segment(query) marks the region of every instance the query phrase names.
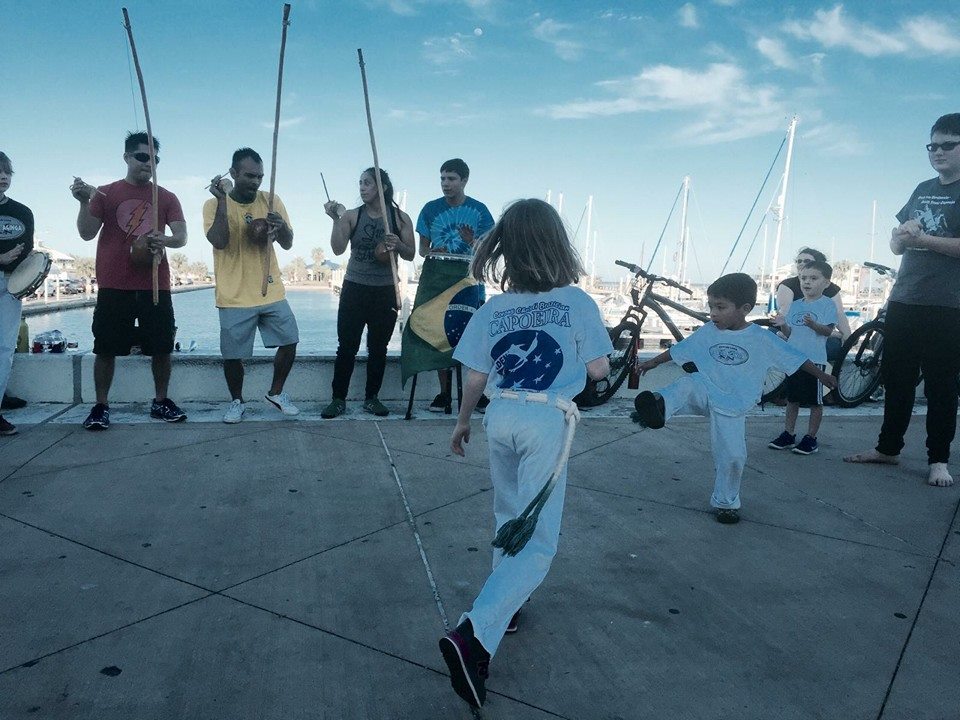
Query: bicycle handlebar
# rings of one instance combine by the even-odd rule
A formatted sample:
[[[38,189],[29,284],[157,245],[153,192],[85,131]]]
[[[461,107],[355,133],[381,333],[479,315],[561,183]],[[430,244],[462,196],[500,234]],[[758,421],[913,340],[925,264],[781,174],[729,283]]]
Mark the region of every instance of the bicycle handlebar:
[[[887,266],[867,261],[863,262],[863,266],[871,269],[875,271],[881,275],[889,274],[893,275],[895,273],[894,269]]]
[[[636,276],[642,277],[652,283],[660,282],[669,286],[674,287],[690,296],[693,296],[693,291],[680,284],[672,279],[648,273],[637,265],[620,260],[616,260],[615,264],[625,268],[631,271]]]

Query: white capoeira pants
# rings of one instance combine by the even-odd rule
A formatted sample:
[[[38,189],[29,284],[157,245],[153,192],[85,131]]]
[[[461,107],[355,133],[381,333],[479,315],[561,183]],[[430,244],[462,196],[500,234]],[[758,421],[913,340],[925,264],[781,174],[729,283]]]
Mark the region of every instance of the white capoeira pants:
[[[564,412],[555,407],[493,397],[484,418],[489,451],[489,461],[493,488],[496,529],[523,512],[550,477],[563,448],[566,426]],[[560,477],[541,512],[533,534],[526,546],[515,556],[506,556],[498,549],[494,549],[493,570],[474,602],[472,609],[461,617],[460,622],[470,618],[476,637],[491,656],[495,654],[512,616],[544,580],[557,550],[565,492],[567,467],[564,463]]]
[[[740,508],[740,485],[747,455],[745,440],[745,415],[732,416],[721,414],[711,407],[707,386],[695,372],[681,378],[658,391],[664,399],[666,417],[669,418],[677,414],[689,414],[705,416],[710,418],[711,441],[716,473],[711,505],[716,508],[733,509]]]
[[[20,327],[22,301],[12,296],[7,290],[8,275],[0,270],[0,396],[5,393],[11,370]]]

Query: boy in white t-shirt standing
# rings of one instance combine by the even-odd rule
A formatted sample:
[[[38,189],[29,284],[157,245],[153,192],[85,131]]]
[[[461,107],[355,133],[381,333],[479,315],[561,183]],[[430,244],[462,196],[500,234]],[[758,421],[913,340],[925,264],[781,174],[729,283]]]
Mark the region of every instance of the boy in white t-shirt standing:
[[[833,300],[824,296],[823,292],[831,282],[832,267],[824,261],[814,261],[806,264],[798,274],[803,297],[791,303],[786,316],[778,314],[773,321],[787,338],[789,344],[799,350],[821,370],[825,370],[827,361],[826,342],[838,321],[836,305]],[[786,385],[787,401],[785,416],[785,429],[779,436],[768,444],[769,448],[778,450],[791,448],[795,454],[809,455],[818,451],[817,437],[823,414],[823,386],[817,378],[805,372],[797,371],[788,377]],[[807,434],[797,444],[795,432],[800,406],[810,407],[810,414]]]
[[[834,378],[818,368],[800,352],[767,330],[746,321],[746,316],[756,305],[757,285],[753,279],[741,272],[721,276],[707,288],[710,321],[691,335],[664,352],[638,366],[641,374],[671,360],[694,371],[656,392],[643,391],[636,398],[632,420],[652,429],[662,428],[667,418],[680,413],[709,416],[712,448],[715,463],[716,477],[710,504],[717,509],[716,520],[728,524],[739,522],[741,478],[746,458],[745,415],[760,399],[764,379],[770,367],[776,367],[788,374],[800,369],[815,376],[824,384],[832,388],[836,385]]]

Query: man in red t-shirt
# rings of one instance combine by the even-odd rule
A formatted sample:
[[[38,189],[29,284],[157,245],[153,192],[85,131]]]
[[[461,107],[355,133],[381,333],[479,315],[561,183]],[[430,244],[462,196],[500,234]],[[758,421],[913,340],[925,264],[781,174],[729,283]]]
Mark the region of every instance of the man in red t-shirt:
[[[96,403],[83,425],[91,431],[109,428],[108,396],[114,373],[116,355],[129,355],[132,345],[139,344],[144,354],[151,356],[155,390],[150,416],[170,423],[185,420],[186,416],[167,395],[175,330],[174,313],[171,299],[169,266],[163,248],[180,248],[186,244],[187,230],[181,207],[176,195],[158,186],[158,228],[153,227],[153,191],[148,136],[143,132],[127,134],[123,157],[127,167],[126,178],[97,188],[76,177],[70,191],[80,204],[77,225],[81,239],[88,241],[97,236],[96,273],[99,291],[93,320]],[[159,272],[159,303],[152,304],[152,265],[136,265],[131,255],[134,243],[142,237],[153,253],[161,253]],[[159,142],[153,137],[154,150],[159,153]],[[171,234],[166,236],[162,230],[168,226]]]

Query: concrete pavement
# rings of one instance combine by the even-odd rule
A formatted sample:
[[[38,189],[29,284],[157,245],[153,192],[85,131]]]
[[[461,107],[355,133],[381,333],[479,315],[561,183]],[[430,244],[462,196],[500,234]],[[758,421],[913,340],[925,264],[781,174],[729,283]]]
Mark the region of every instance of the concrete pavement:
[[[219,423],[220,406],[195,405],[185,424],[143,423],[143,406],[116,406],[111,430],[94,435],[77,427],[86,407],[36,406],[7,415],[22,434],[0,442],[0,719],[470,718],[472,714],[452,691],[436,644],[446,620],[454,625],[485,579],[493,530],[485,442],[479,418],[465,460],[450,455],[450,419],[317,421],[312,407],[297,421],[265,413],[234,427]],[[960,517],[960,488],[926,487],[922,419],[915,418],[899,468],[841,464],[842,453],[872,445],[880,421],[874,415],[829,409],[818,454],[806,458],[765,448],[781,428],[781,410],[769,408],[748,419],[748,467],[743,481],[743,521],[734,527],[717,524],[708,509],[713,470],[705,421],[682,417],[661,431],[637,430],[622,403],[585,414],[572,454],[561,548],[550,575],[525,610],[519,634],[507,637],[492,664],[484,718],[705,719],[955,720],[960,717]]]

